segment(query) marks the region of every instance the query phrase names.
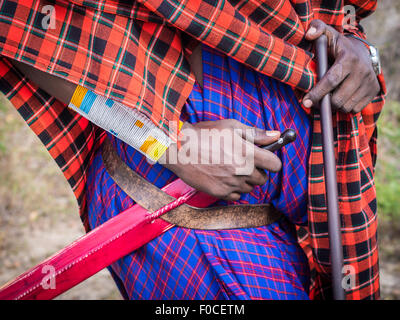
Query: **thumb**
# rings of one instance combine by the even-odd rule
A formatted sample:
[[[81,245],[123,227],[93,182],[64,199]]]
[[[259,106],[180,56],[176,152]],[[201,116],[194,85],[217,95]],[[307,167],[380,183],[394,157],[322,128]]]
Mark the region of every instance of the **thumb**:
[[[271,130],[264,130],[256,128],[255,133],[254,140],[254,144],[260,145],[263,146],[268,145],[276,141],[280,138],[280,133],[279,131]]]
[[[272,130],[265,130],[255,127],[249,126],[236,120],[229,122],[229,126],[234,130],[235,134],[237,134],[243,139],[255,144],[260,145],[268,145],[276,141],[280,138],[280,131]]]
[[[276,141],[280,138],[280,132],[275,130],[265,130],[253,127],[251,127],[245,126],[248,127],[244,130],[242,130],[241,134],[242,138],[257,145],[268,145]]]
[[[305,36],[307,40],[312,41],[316,40],[317,39],[322,35],[326,33],[327,26],[323,21],[319,20],[312,20],[310,24]]]

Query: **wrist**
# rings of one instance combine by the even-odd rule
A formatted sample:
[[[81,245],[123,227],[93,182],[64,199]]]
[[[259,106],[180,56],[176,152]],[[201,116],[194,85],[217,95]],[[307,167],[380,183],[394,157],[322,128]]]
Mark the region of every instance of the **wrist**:
[[[180,128],[177,139],[177,142],[172,142],[163,155],[159,158],[158,162],[163,165],[163,166],[176,173],[176,169],[178,162],[178,154],[180,149],[182,145],[181,145],[183,133],[186,129],[191,128],[194,126],[187,122],[185,122],[180,125]]]
[[[160,158],[158,159],[158,163],[169,169],[171,169],[170,166],[172,161],[170,160],[177,157],[176,156],[178,151],[177,143],[171,143],[170,145]]]
[[[365,48],[366,48],[373,68],[376,75],[377,76],[381,75],[382,73],[381,63],[380,59],[379,50],[369,42],[366,40],[362,38],[349,33],[344,35],[349,39],[354,41],[354,43],[357,43],[361,45]]]

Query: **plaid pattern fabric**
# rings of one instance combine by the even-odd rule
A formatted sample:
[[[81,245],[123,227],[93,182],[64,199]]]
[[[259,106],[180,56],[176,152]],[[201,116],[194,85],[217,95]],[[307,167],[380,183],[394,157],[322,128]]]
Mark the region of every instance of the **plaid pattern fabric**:
[[[295,229],[292,223],[303,224],[307,223],[307,155],[310,143],[310,122],[306,113],[301,109],[291,88],[259,73],[205,46],[203,50],[203,90],[196,84],[182,111],[181,118],[191,123],[233,118],[247,125],[269,130],[289,128],[295,129],[303,139],[298,139],[278,152],[283,165],[282,173],[268,173],[268,181],[262,186],[258,186],[249,194],[243,194],[240,200],[228,204],[249,204],[272,203],[288,218],[270,225],[258,228],[216,231],[206,231],[175,227],[112,265],[111,269],[124,296],[133,299],[308,299],[309,269],[306,256],[297,242]],[[105,170],[99,150],[88,172],[87,193],[90,225],[93,229],[133,205],[133,200],[121,190]],[[172,172],[160,165],[151,165],[140,152],[110,134],[109,138],[123,161],[150,182],[160,188],[177,178]],[[215,206],[227,205],[226,201],[218,201]]]
[[[180,110],[192,90],[194,78],[185,56],[192,46],[192,42],[185,42],[187,33],[239,61],[259,71],[299,89],[308,90],[315,82],[315,64],[310,60],[313,56],[310,46],[302,40],[311,19],[319,18],[342,32],[343,5],[355,5],[357,21],[372,13],[377,5],[377,0],[364,0],[328,1],[324,0],[250,1],[139,1],[132,3],[124,0],[76,1],[54,1],[0,0],[0,55],[29,63],[42,70],[60,76],[141,111],[163,130],[168,131],[168,123],[179,119]],[[345,260],[345,264],[354,268],[356,287],[348,291],[348,299],[370,299],[379,297],[378,256],[376,244],[376,199],[373,175],[376,152],[376,122],[384,103],[384,95],[376,98],[361,114],[353,115],[336,114],[334,122],[338,163],[338,178]],[[80,204],[83,220],[86,221],[87,208],[84,190],[86,170],[101,139],[101,135],[87,121],[67,110],[62,105],[27,81],[3,58],[0,63],[1,89],[10,99],[53,155],[74,190]],[[309,227],[301,230],[301,243],[308,255],[315,274],[313,298],[327,298],[329,294],[329,262],[326,211],[319,114],[314,110],[312,147],[309,166],[308,205]],[[56,29],[43,30],[41,10],[46,3],[56,7]],[[363,36],[361,27],[347,31]],[[381,84],[384,92],[384,82],[381,76]],[[167,8],[173,8],[173,15]]]
[[[174,128],[168,122],[178,120],[180,111],[193,86],[194,76],[187,61],[183,43],[182,31],[264,74],[302,90],[309,90],[315,83],[316,75],[310,45],[304,41],[304,35],[311,20],[319,18],[342,31],[343,11],[343,1],[318,1],[302,0],[280,1],[272,0],[260,2],[254,1],[145,1],[105,0],[96,1],[74,0],[40,1],[26,0],[1,0],[0,5],[0,54],[29,63],[39,69],[64,78],[93,90],[97,93],[121,102],[142,112],[167,133]],[[345,3],[355,5],[362,16],[375,8],[376,1],[351,0]],[[47,21],[46,5],[54,6],[55,28],[43,28],[43,21]],[[175,131],[170,136],[175,137]]]

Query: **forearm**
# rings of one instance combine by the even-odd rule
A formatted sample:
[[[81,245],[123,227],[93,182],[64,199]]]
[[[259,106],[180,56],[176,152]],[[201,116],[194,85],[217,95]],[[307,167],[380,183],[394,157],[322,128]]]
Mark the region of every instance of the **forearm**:
[[[170,140],[168,136],[154,125],[149,118],[140,112],[115,101],[108,99],[82,87],[57,77],[38,70],[24,63],[13,61],[12,63],[29,79],[49,94],[62,102],[97,126],[113,134],[140,152],[153,161],[157,161],[170,144]]]
[[[12,64],[22,73],[39,87],[65,104],[69,104],[70,101],[77,86],[74,84],[64,79],[39,70],[27,64],[15,60],[11,60]],[[196,79],[202,88],[203,84],[202,55],[201,45],[198,45],[193,51],[192,55],[188,59],[191,68],[195,75]]]
[[[68,105],[70,101],[77,86],[74,84],[68,81],[56,76],[54,76],[39,70],[27,64],[13,60],[12,59],[12,64],[22,73],[39,87],[62,102]]]
[[[93,123],[107,131],[119,137],[122,140],[144,154],[152,160],[156,162],[171,142],[167,135],[155,126],[148,117],[134,109],[125,106],[117,102],[112,102],[104,97],[99,96],[91,92],[68,81],[39,70],[22,62],[12,61],[15,66],[28,78],[38,86],[49,94],[70,107]],[[201,45],[198,45],[193,51],[188,60],[199,84],[203,86],[202,67],[202,54]],[[78,98],[74,101],[73,97],[76,90],[81,97],[87,94],[97,97],[91,101],[92,106],[81,106],[84,102]]]

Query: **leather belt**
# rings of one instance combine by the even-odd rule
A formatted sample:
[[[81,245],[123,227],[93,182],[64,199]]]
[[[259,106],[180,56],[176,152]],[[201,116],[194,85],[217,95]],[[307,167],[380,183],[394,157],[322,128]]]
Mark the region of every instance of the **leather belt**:
[[[240,205],[200,208],[195,207],[185,204],[183,204],[163,215],[161,219],[177,226],[194,229],[210,230],[229,229],[258,227],[268,225],[275,222],[284,216],[270,204],[254,205]],[[118,186],[139,205],[151,212],[155,211],[174,201],[175,199],[146,180],[126,165],[118,155],[114,149],[110,140],[106,138],[102,147],[102,155],[105,168]]]

